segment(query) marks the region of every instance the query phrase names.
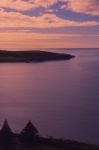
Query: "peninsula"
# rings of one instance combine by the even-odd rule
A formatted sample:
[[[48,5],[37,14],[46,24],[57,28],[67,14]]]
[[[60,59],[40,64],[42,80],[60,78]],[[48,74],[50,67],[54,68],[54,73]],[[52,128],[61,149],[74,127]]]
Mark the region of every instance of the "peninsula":
[[[51,61],[66,60],[70,60],[68,59],[74,58],[74,56],[69,54],[61,53],[50,52],[44,51],[36,51],[38,50],[32,51],[14,51],[0,50],[0,61],[1,63],[6,62],[28,62],[26,63],[33,62],[38,62]]]

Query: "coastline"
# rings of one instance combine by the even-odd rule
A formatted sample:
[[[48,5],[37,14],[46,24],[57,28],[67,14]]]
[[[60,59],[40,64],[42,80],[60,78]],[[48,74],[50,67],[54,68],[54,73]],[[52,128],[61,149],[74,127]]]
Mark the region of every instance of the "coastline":
[[[46,137],[46,138],[39,135],[39,133],[37,129],[32,123],[30,120],[28,122],[25,127],[24,127],[20,133],[17,133],[13,132],[8,123],[6,119],[0,131],[0,150],[99,150],[99,145],[96,145],[84,143],[71,140],[59,139],[58,139],[51,137]]]

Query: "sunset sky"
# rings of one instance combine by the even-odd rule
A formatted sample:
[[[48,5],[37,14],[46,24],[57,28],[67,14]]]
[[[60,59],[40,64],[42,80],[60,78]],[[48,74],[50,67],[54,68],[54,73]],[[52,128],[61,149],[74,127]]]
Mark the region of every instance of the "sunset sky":
[[[6,49],[17,50],[15,49],[21,50],[25,49],[42,48],[54,48],[77,47],[81,47],[85,48],[87,47],[91,48],[93,47],[98,48],[99,46],[99,0],[1,0],[0,3],[0,49]]]

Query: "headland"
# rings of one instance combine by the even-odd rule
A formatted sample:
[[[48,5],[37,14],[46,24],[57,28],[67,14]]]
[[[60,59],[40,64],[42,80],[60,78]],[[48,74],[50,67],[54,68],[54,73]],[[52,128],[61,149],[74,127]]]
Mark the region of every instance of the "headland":
[[[0,50],[0,63],[8,62],[12,63],[10,62],[24,62],[28,63],[33,62],[41,62],[50,61],[69,60],[75,57],[75,56],[69,54],[61,53],[50,52],[44,51],[38,51],[40,50],[36,51],[37,50],[33,51],[14,51]]]

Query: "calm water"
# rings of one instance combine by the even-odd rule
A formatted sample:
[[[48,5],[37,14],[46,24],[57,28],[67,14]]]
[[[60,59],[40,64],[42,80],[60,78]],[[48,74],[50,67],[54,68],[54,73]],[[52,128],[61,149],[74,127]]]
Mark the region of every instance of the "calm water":
[[[4,64],[0,64],[0,126],[2,126],[4,119],[8,119],[9,123],[14,131],[20,131],[24,126],[30,118],[34,124],[38,129],[41,135],[50,136],[73,139],[86,142],[99,144],[99,49],[82,49],[78,50],[74,49],[68,50],[63,49],[59,50],[58,48],[57,52],[64,52],[73,54],[77,57],[69,61],[63,61],[40,63],[31,63],[29,64],[25,63],[21,63],[12,64],[8,63]]]

